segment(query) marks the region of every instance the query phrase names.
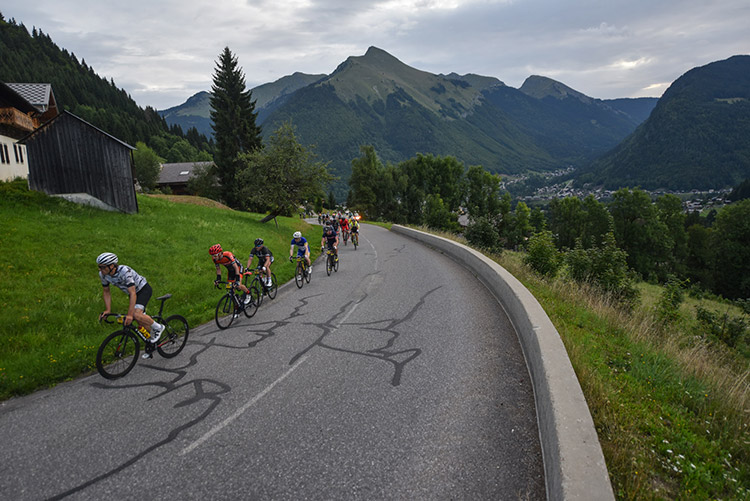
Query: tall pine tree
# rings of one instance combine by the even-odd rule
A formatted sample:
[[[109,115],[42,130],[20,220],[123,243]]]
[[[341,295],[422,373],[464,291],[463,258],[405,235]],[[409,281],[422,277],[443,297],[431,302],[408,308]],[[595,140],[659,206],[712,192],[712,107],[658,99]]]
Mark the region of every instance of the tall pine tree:
[[[243,208],[236,181],[236,175],[239,167],[238,156],[242,153],[248,153],[262,147],[261,129],[256,124],[257,113],[251,91],[246,89],[245,79],[242,70],[238,68],[237,59],[227,46],[219,57],[213,79],[212,94],[210,101],[216,150],[214,158],[218,176],[221,184],[222,198],[227,205],[235,209]]]

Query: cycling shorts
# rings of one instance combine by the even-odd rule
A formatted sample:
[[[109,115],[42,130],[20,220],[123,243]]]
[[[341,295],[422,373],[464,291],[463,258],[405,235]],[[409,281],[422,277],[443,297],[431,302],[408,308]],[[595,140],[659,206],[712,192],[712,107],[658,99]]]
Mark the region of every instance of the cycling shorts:
[[[141,310],[145,312],[146,307],[152,295],[152,288],[147,282],[136,294],[136,303],[134,309]]]

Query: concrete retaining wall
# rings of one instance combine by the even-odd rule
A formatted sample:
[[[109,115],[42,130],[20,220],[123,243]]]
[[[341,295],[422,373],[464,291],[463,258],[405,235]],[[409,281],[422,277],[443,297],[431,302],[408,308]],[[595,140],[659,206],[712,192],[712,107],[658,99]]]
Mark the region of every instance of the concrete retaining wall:
[[[503,306],[518,334],[533,384],[544,464],[548,500],[612,500],[614,497],[602,451],[588,407],[560,336],[539,303],[523,285],[502,267],[482,254],[454,241],[394,224],[391,231],[405,235],[447,254],[461,263],[483,282]]]

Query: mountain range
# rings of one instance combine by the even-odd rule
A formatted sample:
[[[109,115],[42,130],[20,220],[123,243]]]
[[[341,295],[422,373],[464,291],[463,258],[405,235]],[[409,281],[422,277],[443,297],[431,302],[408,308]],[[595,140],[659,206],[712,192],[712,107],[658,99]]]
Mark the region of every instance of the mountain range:
[[[614,149],[578,171],[576,178],[577,184],[600,186],[614,189],[623,186],[640,186],[646,189],[661,189],[684,190],[733,187],[750,177],[750,56],[740,55],[692,69],[679,78],[667,89],[647,120]]]
[[[373,145],[383,161],[396,163],[419,154],[452,155],[467,165],[479,164],[492,172],[507,174],[548,171],[569,166],[580,167],[615,147],[646,119],[659,99],[653,98],[602,100],[589,97],[549,78],[531,75],[519,89],[509,87],[497,78],[470,74],[433,74],[410,67],[381,49],[370,47],[364,55],[350,57],[329,75],[308,75],[300,73],[251,89],[264,135],[272,133],[284,121],[292,121],[302,144],[315,145],[319,158],[331,162],[331,171],[341,179],[335,189],[337,196],[344,194],[352,159],[358,157],[360,145]],[[191,97],[185,104],[159,112],[170,124],[198,127],[199,131],[210,134],[209,93],[203,92]]]

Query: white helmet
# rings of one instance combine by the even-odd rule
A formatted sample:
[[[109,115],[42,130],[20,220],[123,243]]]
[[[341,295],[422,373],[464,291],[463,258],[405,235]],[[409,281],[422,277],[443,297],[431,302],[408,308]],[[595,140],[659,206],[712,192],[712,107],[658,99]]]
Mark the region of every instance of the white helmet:
[[[302,235],[300,231],[295,231],[293,235],[293,238],[297,239],[302,237]]]
[[[118,257],[114,253],[106,252],[98,256],[96,261],[98,265],[102,266],[114,264],[116,265],[118,262]]]

